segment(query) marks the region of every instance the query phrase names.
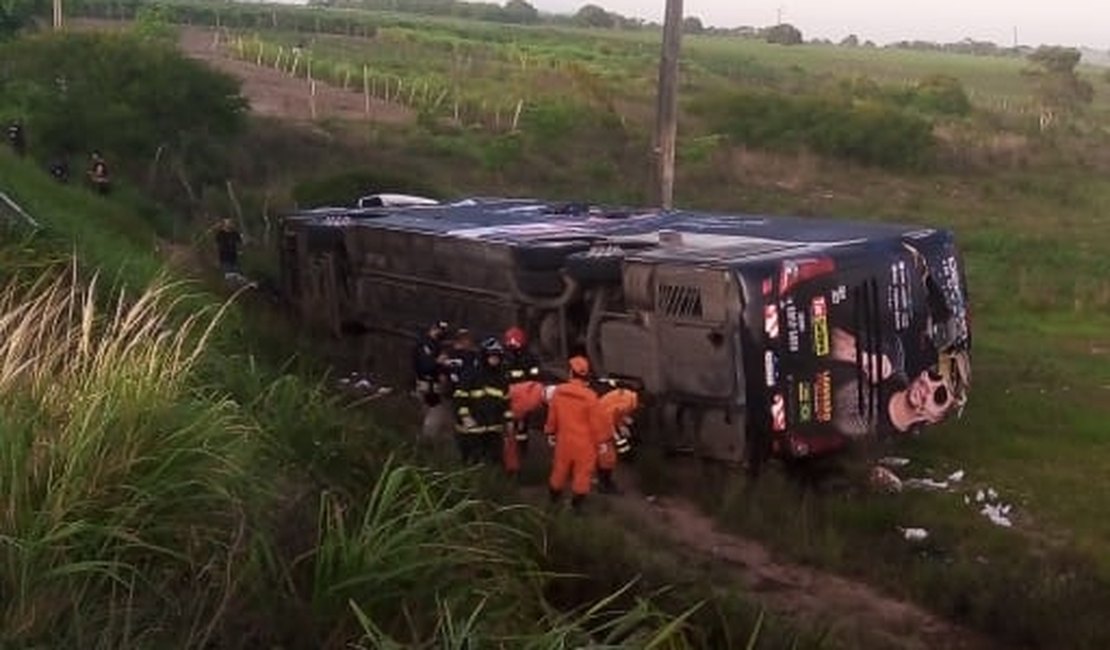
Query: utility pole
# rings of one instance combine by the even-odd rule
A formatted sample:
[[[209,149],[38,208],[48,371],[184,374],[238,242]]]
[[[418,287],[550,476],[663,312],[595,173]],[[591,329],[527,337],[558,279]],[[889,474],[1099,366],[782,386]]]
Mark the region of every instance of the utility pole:
[[[53,29],[56,31],[61,31],[63,20],[62,0],[53,0]]]
[[[667,0],[663,36],[662,52],[660,64],[657,113],[657,143],[659,192],[660,206],[669,211],[673,206],[675,175],[675,160],[677,129],[677,91],[683,15],[683,0]]]

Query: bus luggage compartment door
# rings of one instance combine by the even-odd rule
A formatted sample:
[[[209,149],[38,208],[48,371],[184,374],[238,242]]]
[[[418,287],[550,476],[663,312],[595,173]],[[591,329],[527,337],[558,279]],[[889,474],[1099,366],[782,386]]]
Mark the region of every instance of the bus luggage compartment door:
[[[730,461],[740,461],[744,450],[744,421],[738,368],[742,367],[735,329],[740,316],[741,304],[738,288],[730,273],[718,269],[660,266],[655,273],[655,312],[659,373],[664,393],[694,416],[676,423],[699,455]]]

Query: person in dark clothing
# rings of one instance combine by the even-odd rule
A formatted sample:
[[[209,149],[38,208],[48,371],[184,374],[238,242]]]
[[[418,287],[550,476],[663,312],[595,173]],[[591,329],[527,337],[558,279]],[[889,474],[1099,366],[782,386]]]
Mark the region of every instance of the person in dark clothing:
[[[70,169],[68,159],[63,155],[59,155],[49,164],[48,169],[51,176],[57,181],[64,184],[68,183],[70,175]]]
[[[505,349],[505,364],[510,386],[526,382],[540,382],[539,360],[527,347],[527,334],[519,327],[513,327],[504,332],[503,341]],[[506,459],[507,470],[511,473],[519,468],[519,459],[526,455],[531,430],[542,428],[542,419],[536,420],[536,413],[532,413],[514,420],[514,436],[516,447],[511,454],[516,460]]]
[[[442,362],[447,390],[446,394],[453,395],[460,384],[462,377],[477,367],[479,360],[479,353],[469,329],[461,328],[456,331],[451,347],[446,353]]]
[[[480,354],[480,363],[462,376],[456,393],[457,437],[460,454],[465,463],[484,462],[494,464],[500,461],[500,442],[511,425],[512,415],[509,402],[508,381],[503,364],[504,351],[499,341],[492,337],[483,341]]]
[[[238,273],[239,269],[238,261],[239,249],[242,243],[242,238],[231,219],[224,218],[216,234],[216,241],[220,268],[225,274]]]
[[[7,128],[7,138],[10,145],[18,156],[23,157],[26,153],[26,138],[23,126],[19,120],[15,120],[10,123]]]
[[[99,151],[93,151],[91,155],[91,162],[88,174],[90,181],[98,193],[102,195],[107,195],[110,190],[110,177],[108,168],[106,163]]]
[[[445,362],[447,357],[444,348],[449,326],[446,322],[440,321],[432,324],[413,349],[412,367],[415,378],[415,393],[420,399],[424,407],[422,434],[425,438],[434,438],[443,427],[444,418],[443,414],[449,407],[445,402],[443,393],[446,376]]]

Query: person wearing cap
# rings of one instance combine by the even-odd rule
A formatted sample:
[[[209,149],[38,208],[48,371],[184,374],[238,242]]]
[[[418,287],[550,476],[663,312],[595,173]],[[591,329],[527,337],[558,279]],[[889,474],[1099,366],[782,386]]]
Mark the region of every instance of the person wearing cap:
[[[449,327],[445,321],[438,321],[431,325],[414,347],[412,355],[412,367],[415,378],[415,393],[424,406],[422,433],[425,438],[435,437],[438,432],[442,430],[444,412],[451,413],[445,407],[442,391],[443,369],[442,365],[445,340]]]
[[[498,463],[500,441],[510,433],[512,416],[509,403],[508,382],[503,365],[504,350],[500,342],[493,336],[483,341],[480,353],[480,363],[462,376],[456,393],[457,439],[461,456],[465,463],[482,462]]]
[[[599,403],[606,429],[606,435],[599,446],[597,469],[599,491],[610,494],[619,494],[620,490],[615,484],[613,476],[619,455],[627,453],[631,448],[631,434],[632,416],[639,406],[639,395],[633,390],[623,387],[612,381],[600,381],[596,383],[599,396]]]
[[[589,492],[600,446],[608,437],[597,393],[589,386],[590,363],[584,356],[575,356],[569,361],[570,379],[556,388],[550,397],[545,430],[550,439],[554,440],[554,459],[549,481],[550,496],[553,503],[559,503],[569,481],[572,494],[572,507],[579,512]]]
[[[540,373],[538,358],[527,349],[527,336],[522,328],[513,326],[503,334],[502,340],[505,350],[504,364],[510,385],[510,396],[525,393],[534,393],[539,385]],[[514,415],[512,436],[506,438],[503,445],[503,461],[507,473],[514,476],[519,472],[521,459],[527,452],[531,423],[534,415],[539,409],[530,410],[514,408]],[[521,400],[517,399],[513,404],[520,404]]]

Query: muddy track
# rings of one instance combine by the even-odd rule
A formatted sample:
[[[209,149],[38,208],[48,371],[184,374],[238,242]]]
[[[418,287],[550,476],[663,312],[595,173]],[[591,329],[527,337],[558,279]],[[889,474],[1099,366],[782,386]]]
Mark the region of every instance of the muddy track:
[[[744,537],[719,531],[712,519],[684,500],[675,498],[648,499],[633,489],[620,496],[607,498],[614,514],[638,530],[643,530],[682,549],[691,559],[711,562],[722,571],[727,571],[750,596],[776,614],[829,630],[834,638],[850,647],[860,646],[910,650],[942,648],[954,650],[986,650],[999,647],[979,634],[948,622],[912,603],[888,596],[866,584],[813,568],[779,560],[763,544]]]

